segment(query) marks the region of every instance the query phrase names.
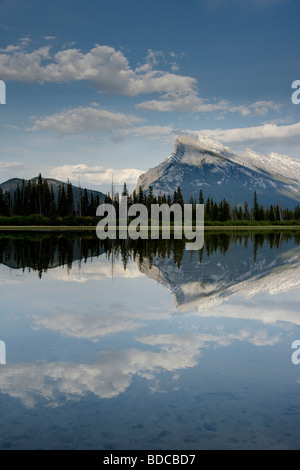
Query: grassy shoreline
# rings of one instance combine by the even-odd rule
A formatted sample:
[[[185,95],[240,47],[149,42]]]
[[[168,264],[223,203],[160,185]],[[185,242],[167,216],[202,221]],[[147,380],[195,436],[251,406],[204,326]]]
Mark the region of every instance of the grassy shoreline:
[[[47,232],[56,231],[96,231],[96,226],[67,226],[69,225],[61,226],[55,226],[47,225],[43,226],[39,225],[31,225],[33,226],[25,225],[24,226],[18,225],[12,225],[10,226],[0,226],[0,232],[3,231],[49,231]],[[251,225],[241,225],[243,224],[235,225],[219,224],[217,225],[205,225],[203,230],[300,230],[300,225],[286,225],[282,224],[270,225],[261,224]],[[172,227],[171,230],[172,233]]]

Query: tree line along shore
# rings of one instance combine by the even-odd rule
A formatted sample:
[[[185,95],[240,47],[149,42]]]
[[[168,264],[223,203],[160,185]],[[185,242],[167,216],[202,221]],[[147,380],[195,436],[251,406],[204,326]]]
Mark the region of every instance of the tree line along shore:
[[[72,183],[60,184],[57,191],[40,175],[36,180],[23,181],[13,192],[4,191],[0,187],[0,226],[93,226],[97,224],[100,218],[95,216],[97,208],[102,202],[112,204],[115,208],[118,217],[119,196],[127,196],[128,206],[135,204],[144,204],[149,210],[152,204],[166,204],[170,206],[177,204],[183,207],[185,203],[192,204],[194,215],[196,211],[196,204],[204,204],[204,222],[206,226],[223,224],[221,225],[300,225],[300,208],[299,204],[292,209],[282,207],[280,203],[275,203],[267,207],[260,204],[256,191],[254,191],[252,205],[246,202],[242,205],[230,205],[225,198],[219,202],[205,196],[202,189],[199,190],[198,198],[191,197],[189,201],[184,201],[179,185],[172,195],[163,195],[155,196],[151,185],[146,193],[139,186],[139,190],[129,194],[126,183],[124,183],[121,194],[117,193],[113,195],[106,193],[104,200],[100,201],[99,195],[85,189],[80,190],[79,197],[75,198]]]

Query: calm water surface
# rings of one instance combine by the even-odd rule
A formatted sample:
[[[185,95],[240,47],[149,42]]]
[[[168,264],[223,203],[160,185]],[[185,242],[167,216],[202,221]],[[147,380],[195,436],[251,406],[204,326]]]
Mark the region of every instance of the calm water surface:
[[[182,241],[102,242],[92,234],[2,233],[0,239],[0,265],[1,301],[0,338],[6,345],[6,363],[0,365],[0,449],[138,449],[155,450],[220,449],[300,449],[300,366],[292,363],[292,341],[300,339],[300,232],[260,232],[222,232],[206,233],[204,249],[197,251],[186,251]]]

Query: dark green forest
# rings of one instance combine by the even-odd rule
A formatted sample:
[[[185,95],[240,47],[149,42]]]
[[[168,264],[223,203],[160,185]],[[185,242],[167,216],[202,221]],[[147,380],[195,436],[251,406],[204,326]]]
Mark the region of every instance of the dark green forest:
[[[8,225],[12,224],[19,225],[55,225],[93,225],[97,224],[96,211],[100,203],[99,195],[94,196],[93,192],[86,189],[80,190],[79,196],[75,201],[73,187],[70,182],[60,185],[56,194],[51,184],[40,175],[36,180],[23,181],[14,192],[4,191],[0,187],[0,225]],[[226,222],[243,223],[264,222],[275,223],[300,222],[300,208],[299,203],[293,210],[282,207],[278,202],[266,207],[260,204],[256,191],[253,195],[253,201],[251,205],[246,202],[242,205],[231,206],[225,198],[219,202],[213,200],[213,198],[206,197],[201,188],[198,198],[191,197],[189,201],[184,201],[180,186],[174,191],[173,196],[165,195],[155,196],[151,185],[146,194],[141,187],[130,195],[125,182],[121,194],[128,197],[128,205],[137,203],[146,205],[149,210],[152,204],[179,204],[183,207],[184,203],[192,203],[194,214],[196,214],[196,204],[204,204],[204,217],[207,224],[217,222],[228,223]],[[111,195],[107,193],[103,202],[113,204],[118,215],[119,199],[119,194]]]
[[[80,200],[75,204],[72,184],[70,182],[59,185],[58,194],[55,196],[53,186],[49,184],[47,180],[42,178],[41,173],[36,180],[23,181],[21,185],[18,184],[16,189],[12,194],[8,191],[3,192],[2,188],[0,188],[0,215],[4,216],[21,215],[26,216],[34,214],[47,217],[62,217],[74,215],[90,216],[95,215],[96,209],[100,203],[99,196],[94,197],[92,191],[88,192],[86,188],[81,191]]]

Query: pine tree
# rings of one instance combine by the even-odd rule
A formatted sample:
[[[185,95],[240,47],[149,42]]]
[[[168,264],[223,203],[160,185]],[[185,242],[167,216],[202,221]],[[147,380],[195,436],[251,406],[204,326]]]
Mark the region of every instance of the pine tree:
[[[136,204],[137,202],[137,196],[135,188],[132,194],[132,204]]]
[[[151,209],[151,205],[155,203],[155,199],[153,193],[153,188],[150,184],[148,191],[148,194],[146,198],[146,203],[148,211],[149,210]]]
[[[89,202],[88,193],[86,188],[84,188],[83,194],[81,200],[81,206],[82,216],[88,216],[89,208]]]
[[[199,196],[199,204],[204,204],[204,200],[203,191],[204,190],[200,189]]]
[[[205,206],[205,219],[209,221],[211,220],[211,215],[212,217],[211,210],[211,202],[209,197],[208,196]]]
[[[128,197],[129,194],[128,191],[126,183],[126,181],[123,186],[123,189],[121,194],[123,195],[121,196],[125,196]]]
[[[57,217],[58,213],[57,206],[55,200],[55,196],[53,187],[51,184],[50,195],[50,217]]]
[[[48,183],[46,179],[45,178],[43,182],[42,195],[42,204],[43,202],[42,209],[43,215],[49,217],[51,213],[52,205],[51,195],[51,191],[49,187]]]
[[[255,220],[259,220],[259,208],[258,204],[257,195],[256,191],[254,191],[253,204],[252,211],[253,215],[253,219]]]
[[[138,194],[137,198],[137,202],[140,204],[144,204],[144,194],[141,186],[139,186]]]
[[[68,203],[65,189],[64,185],[60,185],[59,188],[58,210],[58,215],[62,217],[64,217],[68,215]]]
[[[213,221],[219,220],[219,208],[217,202],[215,202],[211,204],[211,217]]]
[[[228,203],[225,199],[225,198],[220,202],[219,207],[219,220],[224,222],[230,220],[230,207]]]
[[[67,186],[67,192],[66,196],[67,202],[67,215],[74,215],[74,204],[73,189],[72,185],[68,179]]]
[[[42,215],[42,192],[43,182],[41,172],[38,176],[37,188],[38,200],[38,211],[39,215]]]
[[[6,190],[4,194],[2,188],[0,188],[0,215],[3,216],[8,216],[9,214],[9,206],[10,208],[9,201],[10,203],[8,193]]]
[[[18,215],[22,215],[21,196],[21,191],[19,185],[20,184],[18,184],[13,196],[13,214]]]
[[[173,200],[174,205],[176,203],[181,205],[182,208],[184,205],[184,201],[181,190],[180,185],[179,187],[178,185],[177,190],[174,191]]]
[[[243,218],[246,220],[250,220],[250,214],[248,206],[248,204],[249,203],[245,202],[244,207],[244,211]]]

